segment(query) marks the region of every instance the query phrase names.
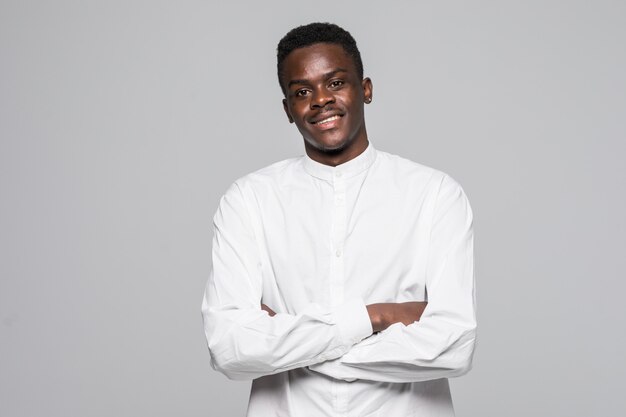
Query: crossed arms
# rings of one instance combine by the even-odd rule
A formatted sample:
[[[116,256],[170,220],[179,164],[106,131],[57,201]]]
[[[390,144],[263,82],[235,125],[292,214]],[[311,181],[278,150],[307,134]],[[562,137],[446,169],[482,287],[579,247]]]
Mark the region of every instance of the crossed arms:
[[[428,303],[426,302],[405,302],[403,303],[378,303],[367,305],[366,307],[374,333],[382,331],[386,329],[393,324],[397,323],[401,323],[405,325],[409,325],[419,320]],[[261,303],[261,309],[265,311],[272,317],[276,314],[269,306]]]
[[[365,304],[359,299],[350,299],[333,309],[325,309],[313,302],[296,314],[274,313],[271,306],[261,305],[263,284],[255,255],[258,251],[250,222],[241,190],[236,184],[226,193],[214,218],[213,265],[202,307],[212,366],[232,379],[252,379],[301,367],[305,367],[332,377],[349,381],[359,379],[393,382],[409,382],[457,376],[470,370],[476,330],[474,292],[472,214],[461,187],[448,177],[442,177],[432,224],[429,261],[425,271],[428,302]]]

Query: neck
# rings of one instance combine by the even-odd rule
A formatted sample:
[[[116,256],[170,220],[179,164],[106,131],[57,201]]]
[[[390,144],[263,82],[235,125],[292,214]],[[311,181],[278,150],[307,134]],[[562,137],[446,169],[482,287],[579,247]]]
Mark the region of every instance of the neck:
[[[314,147],[305,141],[305,150],[307,154],[311,159],[324,165],[335,166],[345,163],[357,157],[367,149],[369,142],[365,135],[363,138],[343,148],[331,150],[325,150]]]

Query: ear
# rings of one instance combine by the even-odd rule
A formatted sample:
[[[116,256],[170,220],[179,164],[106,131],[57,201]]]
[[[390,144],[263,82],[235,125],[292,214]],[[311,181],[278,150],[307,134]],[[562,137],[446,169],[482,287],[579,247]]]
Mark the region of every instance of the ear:
[[[372,101],[373,97],[373,86],[372,82],[370,78],[367,77],[362,80],[362,86],[364,93],[364,102],[368,104]]]
[[[291,116],[286,99],[283,99],[282,101],[284,110],[286,114],[290,124],[294,122],[292,117]]]

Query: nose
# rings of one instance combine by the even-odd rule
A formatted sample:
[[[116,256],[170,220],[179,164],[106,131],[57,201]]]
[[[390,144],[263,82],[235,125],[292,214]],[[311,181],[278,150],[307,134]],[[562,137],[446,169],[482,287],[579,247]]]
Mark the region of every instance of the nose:
[[[335,102],[332,92],[327,89],[323,88],[318,88],[313,91],[313,96],[310,103],[311,108],[322,108],[331,103]]]

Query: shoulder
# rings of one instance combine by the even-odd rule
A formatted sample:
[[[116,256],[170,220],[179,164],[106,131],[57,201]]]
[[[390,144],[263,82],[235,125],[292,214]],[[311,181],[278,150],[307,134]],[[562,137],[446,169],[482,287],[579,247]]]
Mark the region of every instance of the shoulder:
[[[302,170],[302,156],[283,160],[249,173],[235,180],[229,187],[222,198],[233,196],[246,199],[251,198],[255,193],[266,192],[273,188],[279,187],[284,180],[292,177]]]
[[[460,185],[451,177],[447,173],[432,167],[422,164],[401,156],[382,151],[378,151],[377,164],[380,170],[388,175],[391,175],[395,182],[405,183],[410,185],[421,184],[438,190],[444,183],[447,186],[457,185],[460,189]]]
[[[400,191],[406,194],[413,192],[419,195],[423,195],[432,214],[434,223],[461,230],[471,229],[473,215],[471,206],[463,188],[453,177],[442,171],[410,160],[402,157],[384,152],[379,152],[380,165],[388,172],[392,172],[395,177],[395,182],[401,184]],[[443,223],[439,221],[445,219]]]
[[[380,178],[388,182],[387,186],[399,193],[406,195],[413,194],[424,198],[430,202],[436,211],[445,211],[449,205],[457,204],[465,207],[465,211],[471,213],[469,201],[462,186],[450,175],[442,171],[394,154],[378,151],[377,164],[381,173]]]
[[[233,181],[220,198],[217,209],[214,216],[214,221],[218,224],[220,219],[224,218],[233,217],[245,218],[251,215],[251,208],[255,206],[255,201],[258,195],[270,195],[273,189],[280,187],[281,178],[289,177],[291,173],[297,171],[297,166],[301,164],[301,156],[280,161],[245,175]]]

